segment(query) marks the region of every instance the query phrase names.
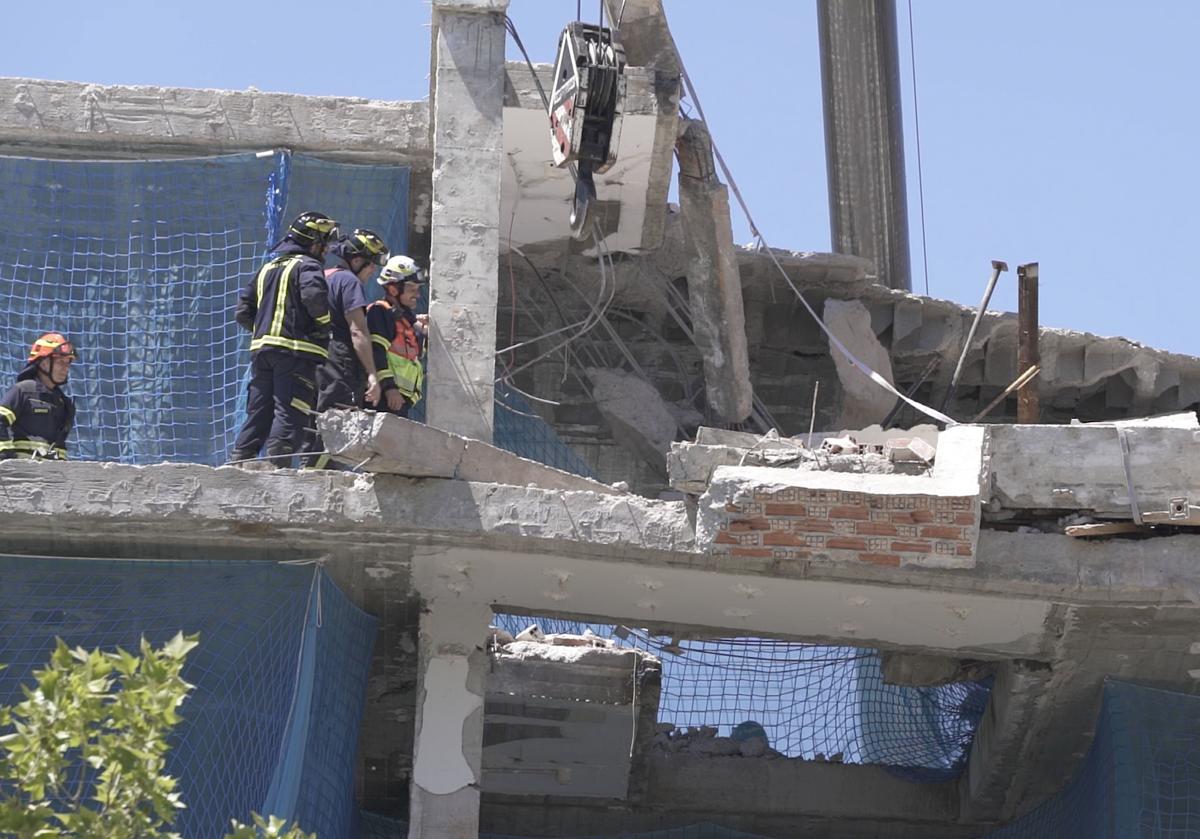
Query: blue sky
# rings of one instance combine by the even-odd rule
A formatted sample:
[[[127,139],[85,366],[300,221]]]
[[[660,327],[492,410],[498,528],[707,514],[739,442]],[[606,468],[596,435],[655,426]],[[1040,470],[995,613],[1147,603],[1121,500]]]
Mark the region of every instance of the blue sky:
[[[1157,0],[1137,5],[1112,1],[1013,0],[1003,3],[912,0],[923,162],[930,294],[976,305],[994,257],[1015,269],[1001,281],[991,308],[1015,310],[1016,264],[1040,261],[1043,324],[1132,338],[1166,349],[1200,355],[1200,339],[1183,313],[1200,273],[1194,254],[1200,220],[1200,171],[1195,150],[1200,128],[1200,98],[1193,92],[1200,65],[1193,34],[1200,30],[1200,2]],[[21,3],[6,8],[7,42],[0,74],[109,83],[137,83],[417,99],[428,93],[428,4],[409,0],[320,4],[305,0],[274,4],[214,0],[190,5],[131,0],[97,3],[68,0],[53,5]],[[720,147],[770,244],[802,250],[828,250],[829,238],[815,10],[812,0],[744,0],[740,5],[704,0],[665,0],[672,29]],[[535,60],[551,61],[558,30],[576,11],[570,0],[513,0],[509,11]],[[923,291],[907,1],[899,0],[914,289]],[[738,221],[734,238],[749,241],[748,227]],[[584,15],[595,15],[598,3],[584,2]]]

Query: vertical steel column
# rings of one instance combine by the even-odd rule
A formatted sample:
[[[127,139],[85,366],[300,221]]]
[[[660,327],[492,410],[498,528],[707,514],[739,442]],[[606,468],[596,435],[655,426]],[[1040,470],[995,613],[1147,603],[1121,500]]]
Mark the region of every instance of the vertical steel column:
[[[1040,362],[1039,346],[1038,283],[1038,262],[1018,266],[1018,372],[1022,373]],[[1040,410],[1037,380],[1031,380],[1018,390],[1018,401],[1017,422],[1023,424],[1031,424],[1040,422]]]
[[[911,290],[910,262],[896,19],[894,0],[817,0],[832,246],[835,252],[860,256],[874,261],[879,283],[896,289]]]

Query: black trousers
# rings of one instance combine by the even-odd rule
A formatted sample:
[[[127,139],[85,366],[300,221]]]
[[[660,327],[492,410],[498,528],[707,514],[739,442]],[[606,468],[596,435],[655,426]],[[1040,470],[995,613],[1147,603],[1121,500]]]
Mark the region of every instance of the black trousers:
[[[366,383],[365,374],[352,347],[346,347],[331,341],[329,360],[316,369],[316,379],[318,391],[316,407],[318,413],[341,407],[359,408],[363,406]],[[324,444],[314,427],[311,434],[307,434],[301,450],[305,452],[321,452],[325,450]],[[314,454],[304,459],[304,465],[313,468],[339,468],[325,455]]]
[[[299,450],[304,441],[303,437],[310,424],[310,416],[315,407],[317,394],[315,377],[318,359],[280,349],[266,348],[256,352],[252,360],[250,381],[247,394],[247,418],[236,441],[232,460],[254,459],[264,447],[268,456],[279,457],[274,464],[286,466],[291,464],[281,455],[289,455]]]

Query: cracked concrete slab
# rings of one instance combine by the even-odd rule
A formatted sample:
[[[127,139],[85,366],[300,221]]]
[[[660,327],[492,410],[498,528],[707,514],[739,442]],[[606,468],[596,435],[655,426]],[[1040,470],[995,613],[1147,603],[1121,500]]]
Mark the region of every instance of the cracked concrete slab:
[[[623,492],[608,485],[544,465],[483,442],[390,414],[365,411],[332,410],[319,415],[317,422],[323,440],[336,461],[374,473],[384,473],[416,478],[442,478],[492,483],[502,476],[505,482],[518,486],[531,485],[547,489],[571,490],[617,495]]]

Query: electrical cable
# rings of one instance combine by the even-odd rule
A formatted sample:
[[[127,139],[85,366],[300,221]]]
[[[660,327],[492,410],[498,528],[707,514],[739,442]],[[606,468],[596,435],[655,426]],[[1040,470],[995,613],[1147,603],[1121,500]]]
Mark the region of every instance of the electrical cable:
[[[830,329],[812,307],[784,269],[755,222],[730,170],[719,150],[712,131],[707,122],[702,105],[681,57],[679,55],[680,74],[688,93],[691,97],[701,121],[708,127],[714,156],[750,227],[751,232],[794,294],[827,337],[828,341],[856,368],[877,385],[926,415],[948,426],[957,425],[957,421],[935,409],[908,397],[878,373],[856,357]]]
[[[908,21],[909,27],[911,76],[913,91],[913,110],[918,170],[919,204],[920,212],[922,253],[924,273],[925,297],[930,295],[926,236],[925,203],[923,188],[923,175],[917,82],[915,62],[915,44],[913,23],[912,0],[908,0]]]

